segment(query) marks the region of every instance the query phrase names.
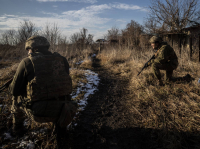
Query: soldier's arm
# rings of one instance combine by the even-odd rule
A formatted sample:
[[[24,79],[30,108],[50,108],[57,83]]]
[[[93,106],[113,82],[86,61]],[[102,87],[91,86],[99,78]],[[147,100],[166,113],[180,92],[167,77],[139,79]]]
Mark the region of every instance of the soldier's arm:
[[[64,62],[64,64],[67,72],[69,75],[69,64],[66,58],[64,57],[63,56]]]
[[[153,64],[155,59],[153,59],[147,64],[149,65]]]
[[[26,80],[24,79],[26,79],[25,76],[26,72],[25,67],[25,62],[22,60],[19,65],[15,74],[13,80],[10,85],[9,88],[10,93],[14,96],[18,96],[23,95],[24,92],[26,92],[26,88],[24,86]]]
[[[160,47],[162,48],[158,51],[160,51],[158,55],[154,61],[154,62],[158,63],[161,63],[162,64],[167,62],[167,58],[168,52],[166,46],[162,46],[164,47]]]

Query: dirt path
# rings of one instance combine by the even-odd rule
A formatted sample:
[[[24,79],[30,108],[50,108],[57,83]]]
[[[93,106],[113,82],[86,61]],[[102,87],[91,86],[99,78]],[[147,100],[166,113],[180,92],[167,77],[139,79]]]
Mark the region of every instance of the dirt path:
[[[144,148],[148,148],[146,144],[144,144],[144,140],[148,140],[148,132],[139,128],[135,127],[131,120],[130,116],[129,111],[125,105],[126,99],[127,101],[126,95],[129,92],[125,89],[129,80],[122,80],[118,77],[111,74],[105,69],[100,66],[100,60],[96,58],[93,58],[93,71],[99,74],[101,80],[99,84],[98,91],[93,95],[89,98],[88,103],[84,111],[81,112],[77,120],[77,125],[74,129],[69,131],[69,135],[67,140],[69,144],[69,148],[76,149],[117,149],[134,148],[139,149]]]

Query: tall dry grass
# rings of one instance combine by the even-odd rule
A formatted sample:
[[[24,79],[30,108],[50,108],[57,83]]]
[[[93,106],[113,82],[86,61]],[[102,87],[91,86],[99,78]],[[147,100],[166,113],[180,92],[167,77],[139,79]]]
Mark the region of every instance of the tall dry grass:
[[[123,50],[110,47],[108,48],[107,48],[97,55],[97,58],[101,60],[101,65],[108,69],[116,74],[118,74],[125,75],[125,76],[129,75],[129,74],[131,70],[131,66],[130,68],[129,63],[131,60],[132,51],[128,49],[123,49]]]
[[[101,61],[102,65],[107,68],[111,71],[116,74],[120,74],[122,78],[129,79],[129,85],[127,88],[130,92],[126,105],[130,112],[133,120],[133,125],[139,127],[160,130],[158,134],[159,138],[158,137],[159,142],[153,142],[156,144],[160,143],[162,147],[160,148],[165,148],[169,149],[174,148],[188,148],[192,143],[192,148],[200,148],[199,144],[200,132],[200,91],[198,82],[200,71],[199,64],[190,60],[187,54],[179,55],[179,66],[174,72],[173,77],[182,77],[189,73],[194,79],[190,82],[181,81],[169,83],[162,87],[156,85],[156,80],[150,67],[145,70],[138,76],[137,75],[147,60],[153,55],[153,51],[149,49],[144,50],[132,49],[134,50],[124,49],[106,49],[99,54],[98,57]],[[165,71],[161,71],[162,77],[164,80]],[[153,148],[157,148],[155,145]],[[187,141],[184,143],[182,142]]]

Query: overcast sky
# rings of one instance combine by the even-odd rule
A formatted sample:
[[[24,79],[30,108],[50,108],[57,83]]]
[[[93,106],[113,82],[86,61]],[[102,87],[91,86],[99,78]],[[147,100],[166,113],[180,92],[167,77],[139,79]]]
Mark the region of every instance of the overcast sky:
[[[150,4],[150,0],[0,0],[0,31],[11,29],[17,29],[23,20],[28,20],[35,24],[36,27],[40,28],[44,27],[46,23],[52,24],[56,24],[59,28],[62,34],[68,37],[72,34],[80,31],[81,28],[86,28],[90,34],[94,35],[94,39],[103,38],[103,35],[107,33],[107,30],[111,29],[112,27],[116,27],[123,30],[126,26],[126,24],[133,20],[141,24],[143,24],[144,17],[147,17],[148,12],[147,9]]]

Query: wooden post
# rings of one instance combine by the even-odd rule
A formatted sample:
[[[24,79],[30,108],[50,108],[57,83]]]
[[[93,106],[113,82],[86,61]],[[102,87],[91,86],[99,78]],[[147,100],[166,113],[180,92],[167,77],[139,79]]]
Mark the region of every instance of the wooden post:
[[[180,58],[181,56],[181,49],[182,39],[182,35],[180,34],[178,34],[179,40],[178,39],[179,45],[178,43]]]
[[[101,40],[99,43],[99,53],[101,50]]]
[[[200,61],[200,33],[199,35],[199,63]]]
[[[171,44],[173,48],[173,35],[171,33]]]
[[[102,49],[104,49],[104,41],[103,39]]]
[[[190,47],[190,60],[192,57],[192,37],[190,35],[189,39],[190,37],[189,49]]]

